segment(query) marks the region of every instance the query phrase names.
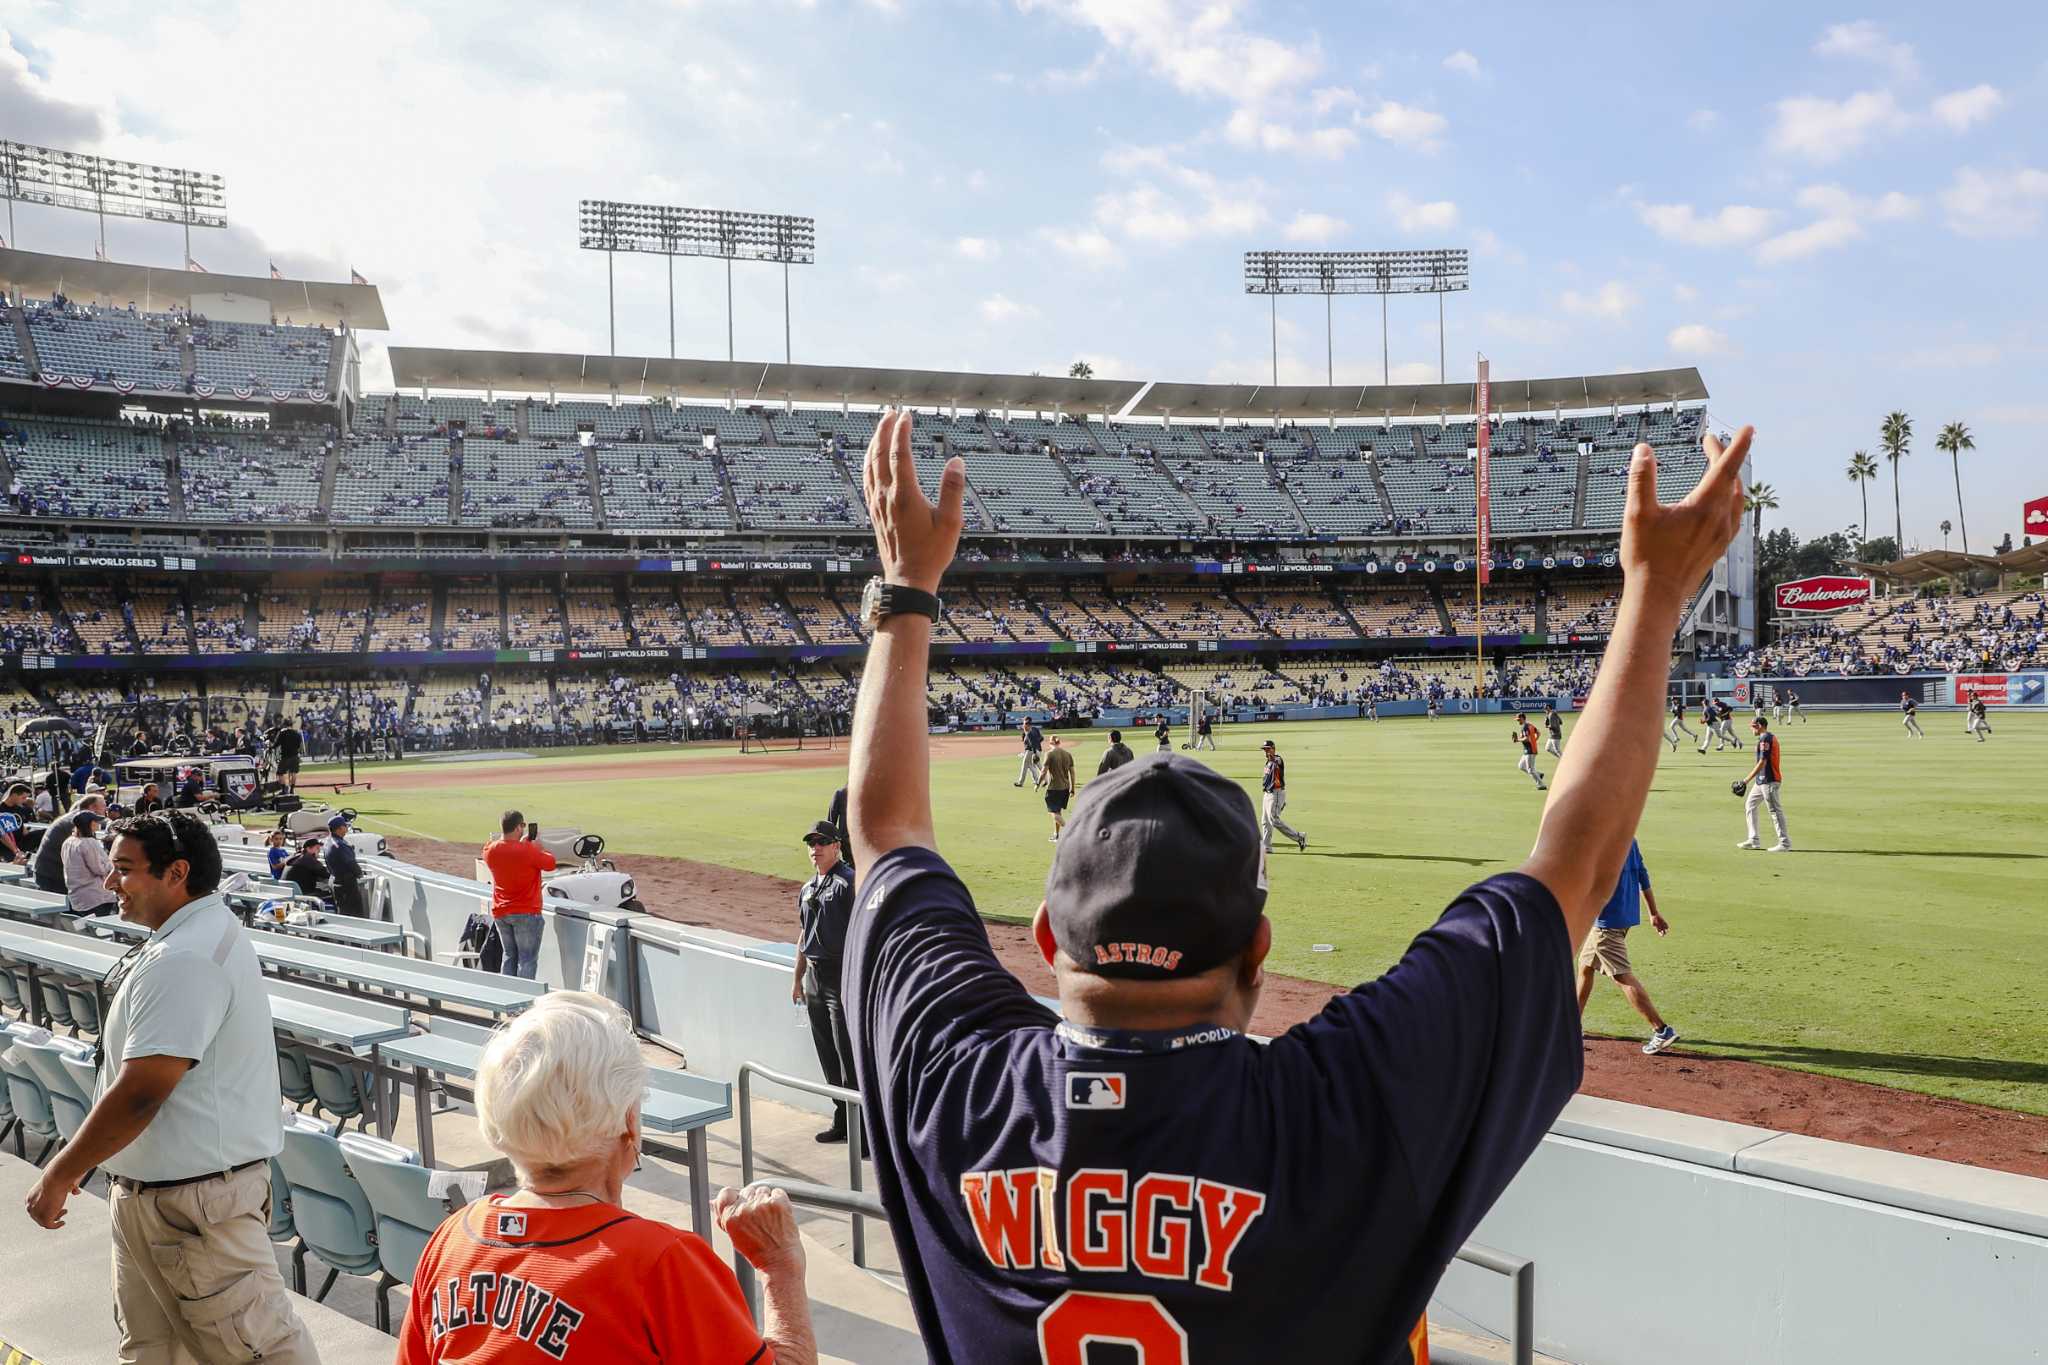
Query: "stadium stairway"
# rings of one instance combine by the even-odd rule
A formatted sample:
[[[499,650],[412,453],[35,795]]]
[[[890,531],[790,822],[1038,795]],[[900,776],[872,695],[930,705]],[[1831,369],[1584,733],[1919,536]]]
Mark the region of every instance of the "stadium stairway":
[[[1534,599],[1534,633],[1540,636],[1549,635],[1548,616],[1548,598],[1546,593],[1539,588]]]
[[[1572,527],[1584,527],[1587,493],[1591,469],[1592,447],[1587,443],[1580,443],[1577,465],[1577,473],[1571,523]]]
[[[187,324],[180,324],[176,329],[180,357],[181,373],[187,392],[191,392],[191,385],[196,376],[196,352],[191,339],[191,327]]]
[[[1171,487],[1188,513],[1193,519],[1193,524],[1199,526],[1207,524],[1209,520],[1208,516],[1195,502],[1180,479],[1176,476],[1155,448],[1149,456],[1150,464],[1167,486]],[[1198,430],[1197,434],[1202,440],[1205,448],[1213,449]]]
[[[449,439],[446,454],[448,465],[448,495],[447,522],[451,525],[460,525],[462,521],[464,472],[462,466],[454,457],[462,452],[463,443],[458,439]],[[395,409],[397,404],[388,405]]]
[[[1433,607],[1437,615],[1443,634],[1447,636],[1458,634],[1456,630],[1440,587],[1434,582],[1429,582],[1426,586]]]
[[[1391,495],[1386,485],[1376,450],[1373,458],[1368,460],[1368,469],[1385,518],[1390,524],[1395,516]]]
[[[323,466],[317,503],[320,522],[329,521],[332,512],[335,489],[338,480],[341,457],[341,445],[337,442],[329,446]]]
[[[345,366],[349,347],[339,344],[329,344],[329,361],[324,381],[326,392],[330,395],[339,395],[344,392]]]
[[[432,589],[429,630],[431,639],[436,649],[445,648],[444,634],[447,617],[447,595],[448,589],[446,583],[436,583]]]
[[[162,458],[170,515],[174,521],[183,521],[187,515],[185,493],[177,439],[168,431],[161,436]]]
[[[528,399],[514,404],[513,409],[515,431],[518,439],[522,442],[529,439],[530,427],[530,416],[532,408],[532,400]]]
[[[1268,459],[1265,465],[1269,482],[1280,494],[1292,512],[1303,536],[1311,536],[1313,532],[1305,512],[1277,465]]]
[[[585,449],[586,474],[596,528],[605,529],[608,525],[599,470],[598,454],[594,446]]]
[[[16,341],[18,350],[28,366],[30,375],[40,375],[41,365],[34,344],[31,330],[28,326],[22,308],[17,304],[8,308],[8,316]]]
[[[1420,425],[1409,425],[1406,430],[1414,450],[1415,458],[1420,459],[1428,459],[1428,453],[1427,444]]]

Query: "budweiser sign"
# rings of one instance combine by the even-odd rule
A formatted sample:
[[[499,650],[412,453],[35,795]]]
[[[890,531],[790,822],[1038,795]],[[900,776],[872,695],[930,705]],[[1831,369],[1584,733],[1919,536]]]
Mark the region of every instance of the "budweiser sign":
[[[1866,602],[1871,597],[1872,585],[1869,579],[1835,576],[1816,576],[1777,585],[1776,604],[1779,611],[1822,612],[1840,610]]]

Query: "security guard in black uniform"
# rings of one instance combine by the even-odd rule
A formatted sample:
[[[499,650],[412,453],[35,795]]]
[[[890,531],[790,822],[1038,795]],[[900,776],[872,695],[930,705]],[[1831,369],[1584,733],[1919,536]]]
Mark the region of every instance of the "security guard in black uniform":
[[[840,832],[830,823],[822,820],[803,836],[815,873],[799,892],[800,934],[792,984],[792,1000],[805,1006],[825,1081],[835,1086],[854,1090],[858,1084],[841,989],[841,960],[854,902],[854,872],[843,856]],[[845,1106],[838,1106],[830,1129],[815,1135],[819,1143],[846,1142],[848,1115]]]

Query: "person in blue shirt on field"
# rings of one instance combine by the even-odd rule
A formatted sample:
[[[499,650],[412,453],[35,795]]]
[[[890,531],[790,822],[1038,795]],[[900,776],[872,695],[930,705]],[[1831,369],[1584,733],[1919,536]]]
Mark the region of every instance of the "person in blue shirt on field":
[[[1632,840],[1618,883],[1600,913],[1579,957],[1577,991],[1580,1013],[1584,1013],[1597,973],[1604,972],[1622,991],[1634,1009],[1653,1027],[1653,1033],[1642,1049],[1645,1054],[1657,1054],[1678,1041],[1679,1035],[1659,1014],[1641,980],[1633,973],[1625,942],[1628,931],[1639,924],[1641,903],[1647,902],[1652,926],[1660,937],[1668,934],[1669,925],[1659,911],[1639,846]]]

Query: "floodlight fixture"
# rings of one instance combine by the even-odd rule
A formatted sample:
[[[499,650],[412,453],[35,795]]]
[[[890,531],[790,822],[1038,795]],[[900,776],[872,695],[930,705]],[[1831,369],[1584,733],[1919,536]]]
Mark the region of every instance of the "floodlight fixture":
[[[106,257],[105,218],[111,216],[180,224],[184,228],[186,265],[191,265],[190,231],[193,226],[220,228],[227,227],[224,181],[218,174],[120,160],[9,141],[0,141],[0,183],[8,202],[8,242],[16,245],[13,210],[16,200],[95,213],[99,220],[98,255]]]
[[[1469,254],[1464,248],[1395,251],[1251,251],[1244,254],[1244,285],[1246,294],[1269,296],[1273,336],[1274,382],[1277,386],[1277,296],[1282,295],[1323,295],[1326,299],[1326,358],[1330,384],[1334,384],[1333,343],[1333,297],[1339,294],[1377,294],[1383,298],[1383,384],[1389,376],[1387,297],[1394,294],[1435,294],[1439,296],[1440,382],[1445,368],[1442,294],[1470,289]]]
[[[579,204],[579,247],[607,252],[608,296],[611,300],[611,256],[620,251],[668,257],[671,359],[675,354],[673,271],[675,256],[720,258],[726,261],[728,316],[728,360],[733,359],[732,263],[736,260],[776,263],[783,267],[786,363],[790,356],[789,266],[815,261],[815,220],[806,216],[644,204],[587,198]],[[612,351],[616,355],[615,306],[612,311]]]

